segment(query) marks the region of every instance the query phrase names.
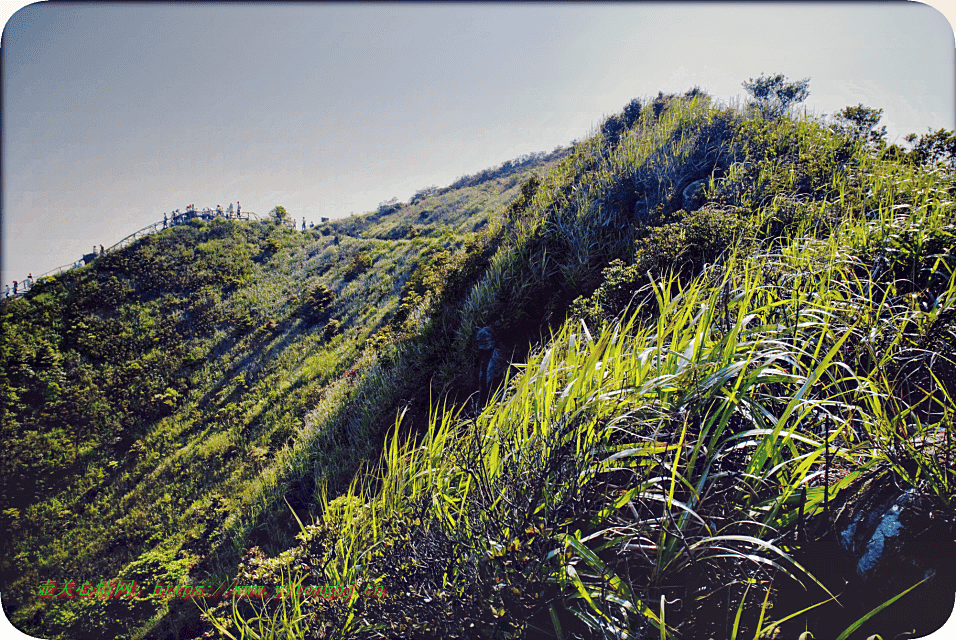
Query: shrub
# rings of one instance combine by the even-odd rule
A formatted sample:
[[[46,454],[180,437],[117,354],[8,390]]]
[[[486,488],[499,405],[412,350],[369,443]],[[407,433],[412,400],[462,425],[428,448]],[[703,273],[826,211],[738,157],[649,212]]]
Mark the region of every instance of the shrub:
[[[848,106],[833,115],[837,122],[837,130],[853,139],[860,140],[866,144],[871,144],[879,148],[885,147],[886,127],[876,128],[883,113],[882,109],[875,109],[859,104],[855,106]]]
[[[346,281],[352,280],[372,267],[372,261],[366,251],[358,251],[353,256],[343,276]]]
[[[616,146],[620,140],[621,135],[626,129],[625,119],[615,113],[606,119],[601,128],[601,131],[610,146]]]
[[[671,100],[673,100],[675,96],[672,94],[663,94],[663,92],[659,92],[657,97],[651,102],[651,108],[655,118],[659,118],[663,112],[670,104]]]
[[[641,102],[635,98],[630,101],[625,107],[623,111],[623,117],[625,126],[629,129],[637,122],[640,117],[641,111]]]
[[[750,79],[742,84],[743,88],[751,95],[756,106],[764,115],[774,117],[781,115],[793,105],[803,101],[809,94],[809,77],[799,81],[789,82],[785,75],[766,76],[762,74],[757,80]]]
[[[619,315],[631,302],[636,291],[649,283],[648,277],[659,278],[671,269],[683,279],[688,280],[699,274],[706,264],[716,262],[728,248],[741,239],[744,226],[731,212],[714,209],[703,209],[690,213],[678,212],[679,221],[651,229],[649,236],[637,241],[633,264],[627,265],[620,259],[613,260],[602,272],[603,282],[589,299],[577,298],[572,305],[571,314],[601,324]]]
[[[268,215],[277,223],[281,223],[291,218],[288,211],[282,206],[277,206],[269,211]]]
[[[303,300],[299,311],[306,317],[313,318],[321,317],[330,307],[334,302],[337,296],[325,284],[319,283],[309,291]]]
[[[533,175],[522,185],[520,194],[508,204],[507,214],[511,220],[519,219],[522,215],[530,207],[531,202],[541,183],[537,175]]]
[[[330,319],[323,330],[323,339],[327,341],[332,339],[333,337],[341,332],[341,322],[337,319]]]
[[[915,134],[910,134],[905,138],[909,143],[917,142],[910,155],[915,164],[934,165],[949,162],[951,169],[956,169],[956,136],[953,132],[942,128],[933,132],[931,128],[928,133],[918,138]]]

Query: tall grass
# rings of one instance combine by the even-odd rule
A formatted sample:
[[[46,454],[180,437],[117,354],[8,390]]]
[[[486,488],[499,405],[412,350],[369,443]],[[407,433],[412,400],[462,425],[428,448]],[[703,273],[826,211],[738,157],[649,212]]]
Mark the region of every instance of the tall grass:
[[[558,638],[586,631],[613,637],[754,637],[793,625],[842,594],[800,564],[820,527],[833,522],[835,506],[862,480],[891,477],[949,510],[953,501],[951,351],[946,345],[955,305],[953,204],[947,174],[882,161],[861,143],[831,133],[811,117],[764,120],[697,96],[674,100],[663,110],[648,110],[613,144],[598,133],[576,147],[523,203],[492,224],[502,245],[455,314],[414,316],[421,328],[454,335],[439,377],[446,382],[464,367],[476,328],[518,311],[554,332],[511,371],[495,402],[474,413],[440,396],[433,399],[426,430],[409,429],[398,416],[379,463],[358,474],[343,495],[324,498],[320,522],[297,550],[325,580],[371,580],[396,594],[388,607],[357,602],[323,616],[342,636],[371,637],[382,629],[422,636],[468,636],[480,624],[500,635],[535,631]],[[747,234],[747,240],[693,274],[675,264],[636,280],[629,310],[600,327],[560,316],[562,294],[588,292],[600,283],[595,274],[613,258],[629,259],[635,242],[668,216],[678,187],[714,165],[725,171],[705,188],[710,203]],[[428,364],[438,349],[409,342],[394,362]],[[817,603],[789,603],[789,585],[801,585]],[[400,384],[386,366],[369,363],[383,385]],[[363,416],[382,405],[370,395]],[[866,621],[846,620],[847,635]]]
[[[315,523],[302,529],[298,544],[272,561],[250,554],[239,567],[267,580],[378,585],[393,595],[381,601],[368,600],[243,603],[207,612],[218,632],[241,637],[357,636],[471,637],[479,627],[492,636],[592,634],[619,637],[753,637],[790,626],[843,595],[801,562],[842,499],[864,479],[890,478],[919,492],[944,513],[953,511],[952,333],[956,296],[951,175],[884,161],[861,143],[833,133],[809,116],[768,119],[696,95],[654,102],[619,136],[595,132],[540,180],[510,181],[501,193],[468,187],[501,210],[468,239],[418,223],[428,199],[396,217],[342,222],[334,239],[275,232],[263,241],[263,266],[241,272],[236,293],[226,300],[206,291],[207,307],[228,306],[243,327],[232,347],[221,330],[189,345],[190,383],[203,393],[159,395],[177,408],[141,445],[144,459],[131,468],[159,490],[125,478],[114,494],[163,525],[154,534],[215,507],[214,535],[235,545],[213,562],[227,563],[252,541],[289,535],[283,498],[321,488]],[[502,322],[527,344],[490,405],[479,408],[467,401],[476,330]],[[629,263],[628,309],[595,322],[566,317],[570,299],[592,295],[612,259]],[[309,333],[298,295],[304,278],[337,293],[338,336]],[[216,467],[203,482],[185,482],[192,462],[224,459],[237,450],[245,456],[231,475]],[[135,561],[135,571],[168,567],[184,541],[174,537]],[[693,216],[681,211],[683,186],[704,178],[707,205]],[[398,301],[418,266],[424,290]],[[195,427],[208,406],[227,428]],[[801,585],[816,603],[786,601],[792,586]],[[434,201],[436,218],[449,216],[450,197]],[[461,221],[467,228],[484,215],[476,204]],[[711,253],[692,254],[691,229]],[[176,559],[177,579],[198,558]],[[211,486],[228,498],[195,499]],[[870,618],[846,621],[848,635]],[[75,547],[59,546],[57,564]],[[404,303],[401,324],[389,320]]]
[[[354,482],[346,494],[325,507],[327,524],[336,526],[337,540],[324,572],[328,579],[353,580],[367,567],[366,558],[400,537],[438,531],[454,543],[444,573],[420,588],[419,599],[447,589],[480,610],[485,604],[498,625],[507,616],[520,628],[545,610],[558,637],[572,617],[605,634],[638,634],[650,627],[663,637],[694,635],[694,610],[709,608],[723,591],[737,599],[726,625],[737,635],[765,627],[794,613],[777,607],[768,615],[778,581],[794,580],[818,591],[821,603],[837,597],[794,559],[794,530],[804,521],[820,517],[843,490],[863,475],[891,472],[948,505],[952,499],[952,475],[931,452],[946,447],[938,437],[929,450],[921,440],[947,421],[923,424],[912,410],[900,410],[889,368],[912,350],[956,294],[948,259],[935,259],[934,272],[945,274],[944,287],[934,291],[934,311],[919,310],[905,282],[873,276],[866,269],[871,254],[897,242],[892,229],[929,228],[928,239],[949,233],[950,204],[922,197],[913,211],[890,217],[888,205],[878,226],[866,215],[846,217],[824,237],[801,227],[772,251],[728,258],[718,270],[683,284],[672,277],[649,281],[635,296],[638,311],[594,334],[580,321],[569,321],[517,369],[502,400],[469,419],[435,402],[428,430],[418,439],[396,425],[385,449],[380,480]],[[523,596],[500,597],[490,582],[498,570],[520,591],[534,584],[544,598],[519,611]],[[899,261],[926,265],[927,253],[914,241]],[[933,397],[951,415],[952,399]],[[678,599],[686,604],[679,614],[667,608]],[[396,576],[378,576],[387,585]]]

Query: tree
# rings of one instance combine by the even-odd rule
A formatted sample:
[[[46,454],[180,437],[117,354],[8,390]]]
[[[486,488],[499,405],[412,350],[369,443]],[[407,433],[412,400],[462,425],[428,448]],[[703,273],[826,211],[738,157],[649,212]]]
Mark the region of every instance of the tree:
[[[755,105],[767,116],[778,116],[786,112],[789,107],[806,99],[809,94],[809,78],[793,82],[789,82],[785,75],[766,76],[762,74],[757,80],[751,79],[742,83],[743,88],[752,96]]]
[[[601,132],[604,136],[610,146],[614,146],[619,142],[621,135],[626,129],[625,121],[621,116],[614,114],[607,118],[601,128]]]
[[[289,214],[285,208],[281,206],[277,206],[270,211],[268,215],[273,218],[279,223],[284,222],[289,219]]]
[[[635,122],[639,119],[642,106],[640,100],[634,98],[625,107],[623,111],[624,122],[627,128],[631,128]]]
[[[876,128],[883,113],[882,109],[875,109],[859,104],[855,106],[848,106],[833,115],[837,121],[837,128],[841,133],[874,145],[879,148],[885,147],[886,126]]]
[[[935,131],[929,129],[927,134],[917,137],[914,132],[905,137],[908,143],[916,143],[909,155],[912,160],[919,164],[935,165],[947,161],[956,170],[956,135],[951,131],[942,128]]]

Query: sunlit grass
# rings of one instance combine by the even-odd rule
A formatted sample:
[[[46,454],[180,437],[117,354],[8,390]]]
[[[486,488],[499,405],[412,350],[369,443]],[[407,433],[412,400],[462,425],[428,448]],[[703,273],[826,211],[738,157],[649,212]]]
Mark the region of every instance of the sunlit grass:
[[[952,209],[949,203],[924,198],[914,191],[924,213],[884,219],[878,236],[860,231],[873,228],[867,216],[847,216],[825,236],[800,227],[775,250],[726,258],[716,283],[708,276],[681,284],[672,279],[651,280],[635,298],[655,307],[648,325],[646,309],[593,335],[580,321],[567,321],[542,350],[531,355],[510,382],[505,397],[473,419],[462,419],[436,402],[427,433],[415,440],[396,426],[383,455],[383,477],[374,491],[355,483],[327,514],[339,534],[328,577],[353,577],[364,552],[388,541],[390,533],[379,524],[414,516],[444,530],[459,531],[459,558],[492,557],[526,539],[529,531],[549,530],[554,549],[540,558],[539,577],[561,587],[548,605],[553,615],[565,608],[590,626],[614,634],[649,623],[664,637],[678,633],[655,598],[676,597],[667,585],[688,571],[700,575],[700,587],[730,578],[746,587],[734,609],[734,638],[750,623],[759,630],[783,621],[785,612],[769,614],[770,588],[751,589],[751,574],[815,585],[823,603],[835,596],[791,557],[798,500],[803,499],[802,518],[813,519],[859,476],[893,469],[908,483],[934,494],[945,506],[952,498],[952,475],[916,444],[941,424],[916,428],[912,438],[899,438],[902,423],[913,429],[913,415],[898,411],[892,385],[885,372],[935,320],[892,282],[872,279],[863,261],[896,237],[885,230],[927,225],[926,238],[946,237]],[[600,486],[585,528],[562,531],[555,517],[595,484]],[[525,486],[560,455],[572,456],[577,472]],[[945,287],[934,292],[937,308],[949,308],[956,285],[946,266]],[[609,563],[598,555],[613,549],[631,561]],[[747,597],[760,619],[741,622]],[[603,484],[623,471],[630,478],[625,485]],[[823,477],[838,467],[842,473],[824,488]],[[916,474],[904,471],[904,459],[916,462]],[[907,247],[925,265],[918,243]],[[458,584],[460,597],[466,597],[472,585]],[[864,351],[873,359],[861,367]]]
[[[597,131],[533,178],[501,178],[304,233],[251,225],[190,228],[189,237],[224,236],[182,246],[185,272],[168,269],[171,232],[140,247],[142,260],[155,260],[178,294],[121,310],[117,350],[175,327],[192,331],[175,355],[156,348],[109,373],[115,381],[160,368],[168,357],[183,365],[152,395],[158,412],[122,460],[111,460],[99,441],[72,444],[76,480],[23,510],[23,519],[52,525],[20,541],[15,562],[35,567],[14,586],[25,594],[37,576],[76,560],[85,570],[163,572],[181,578],[234,570],[242,552],[255,543],[277,557],[257,565],[272,580],[292,581],[300,564],[316,581],[372,582],[394,592],[392,602],[264,602],[261,607],[209,612],[214,628],[234,637],[358,636],[472,633],[473,625],[516,636],[531,630],[561,638],[585,631],[616,637],[684,638],[724,632],[694,624],[695,611],[720,609],[729,638],[759,637],[804,615],[779,598],[788,585],[801,584],[823,604],[840,596],[803,566],[806,523],[828,519],[832,505],[861,479],[891,478],[951,511],[953,499],[951,420],[956,411],[944,375],[956,296],[952,176],[935,169],[891,163],[804,115],[771,119],[697,95],[654,101],[615,142]],[[471,397],[477,328],[498,324],[522,343],[494,401],[481,408]],[[703,178],[707,205],[691,214],[681,209],[681,188]],[[617,308],[599,295],[612,273],[626,294]],[[60,631],[85,622],[66,609],[49,617]],[[78,328],[80,348],[99,354],[94,329]],[[122,297],[125,285],[105,278],[96,294]],[[335,304],[307,307],[321,284]],[[88,269],[69,285],[97,290]],[[297,503],[298,544],[287,510]],[[38,339],[20,349],[41,353]],[[113,269],[136,271],[129,259]]]

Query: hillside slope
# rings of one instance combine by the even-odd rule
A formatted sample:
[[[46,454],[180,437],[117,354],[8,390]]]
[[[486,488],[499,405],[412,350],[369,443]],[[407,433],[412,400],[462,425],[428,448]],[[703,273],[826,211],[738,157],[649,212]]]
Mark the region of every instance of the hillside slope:
[[[156,598],[122,609],[99,598],[49,601],[35,597],[45,581],[100,584],[111,579],[136,580],[146,589],[164,583],[211,580],[234,572],[242,549],[257,543],[278,551],[298,532],[285,500],[307,517],[315,496],[312,468],[318,455],[304,426],[307,413],[320,405],[341,413],[361,371],[368,339],[394,323],[401,298],[415,272],[433,257],[476,243],[493,210],[520,194],[521,182],[535,171],[545,173],[566,151],[557,150],[462,179],[458,187],[433,190],[412,204],[387,204],[371,214],[344,219],[299,232],[280,225],[219,219],[174,227],[37,285],[26,297],[0,302],[0,412],[3,435],[0,455],[3,599],[17,625],[43,637],[129,637],[156,624],[177,626],[178,613]],[[336,454],[336,473],[349,477],[363,461],[377,458],[382,434]]]
[[[432,284],[402,332],[391,335],[368,370],[380,383],[356,390],[357,409],[342,428],[359,426],[376,405],[372,390],[427,373],[432,389],[427,420],[413,397],[395,423],[381,460],[347,489],[330,484],[319,521],[304,528],[298,545],[275,557],[251,548],[238,576],[275,594],[302,584],[314,590],[310,596],[218,603],[205,616],[206,629],[237,632],[252,623],[292,637],[624,637],[727,638],[812,630],[816,637],[932,632],[949,616],[953,592],[953,416],[954,192],[951,169],[875,141],[870,129],[753,107],[729,109],[693,92],[628,105],[496,219],[502,239],[483,271],[464,263],[432,265]],[[507,384],[488,405],[473,405],[462,396],[496,357],[513,362]],[[929,558],[921,550],[930,540],[939,553]],[[464,273],[472,286],[452,286]],[[339,589],[315,598],[314,588]]]
[[[304,233],[224,222],[161,234],[3,306],[4,427],[27,436],[5,458],[4,478],[18,484],[2,514],[14,540],[5,566],[19,624],[52,636],[187,637],[240,635],[261,626],[278,637],[760,637],[760,633],[844,638],[869,611],[910,590],[858,630],[890,637],[915,626],[928,633],[951,606],[954,539],[952,415],[956,246],[953,173],[927,136],[910,152],[883,144],[872,119],[825,121],[756,105],[727,108],[696,91],[631,103],[570,151],[486,171],[457,185]],[[79,583],[114,577],[146,583],[204,585],[226,578],[293,597],[207,601],[202,607],[181,598],[40,600],[35,585],[68,576]],[[336,597],[297,597],[294,584],[338,589]],[[903,530],[879,539],[895,561],[876,553],[875,532]],[[942,551],[936,560],[914,551],[930,541]]]

